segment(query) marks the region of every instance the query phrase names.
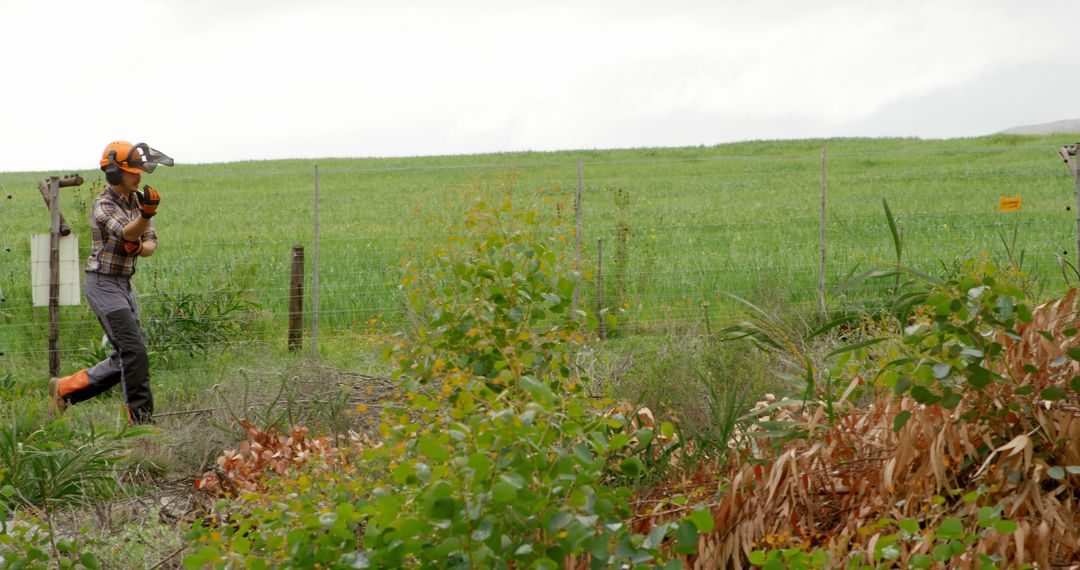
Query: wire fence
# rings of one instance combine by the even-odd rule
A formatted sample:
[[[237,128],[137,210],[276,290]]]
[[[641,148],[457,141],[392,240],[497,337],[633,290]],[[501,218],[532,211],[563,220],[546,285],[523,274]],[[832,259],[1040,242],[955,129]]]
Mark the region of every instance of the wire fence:
[[[304,271],[306,342],[312,342],[310,324],[318,316],[318,342],[344,342],[377,326],[403,323],[406,313],[399,288],[402,262],[420,259],[431,246],[464,237],[454,221],[472,199],[511,199],[539,211],[548,235],[574,238],[579,158],[582,166],[581,307],[593,313],[601,309],[616,313],[623,333],[715,326],[742,316],[730,293],[794,314],[814,315],[822,292],[831,311],[883,297],[893,283],[869,283],[854,291],[839,286],[852,275],[896,260],[897,255],[881,202],[887,200],[902,234],[901,263],[935,274],[955,270],[965,258],[982,257],[1020,266],[1047,295],[1068,286],[1076,236],[1073,177],[1057,158],[1057,145],[968,145],[903,141],[879,150],[859,150],[855,141],[830,150],[823,170],[821,149],[807,144],[773,153],[765,142],[738,155],[710,155],[718,150],[622,151],[493,156],[476,164],[455,164],[453,158],[408,159],[307,161],[179,167],[147,177],[163,193],[161,215],[154,219],[160,243],[156,256],[140,260],[135,282],[146,325],[167,324],[181,303],[195,308],[183,317],[187,326],[211,325],[223,318],[208,307],[230,297],[245,302],[244,336],[227,342],[236,347],[286,347],[292,246],[320,249],[317,267],[309,254]],[[5,363],[46,359],[47,308],[32,306],[30,234],[48,232],[48,214],[35,187],[42,174],[0,174],[0,352]],[[88,211],[102,180],[91,175],[83,187],[63,189],[60,206],[79,238],[80,267],[89,253]],[[68,355],[87,350],[101,335],[95,315],[85,305],[61,308],[61,347]],[[822,177],[826,188],[824,291],[818,286]],[[1023,196],[1020,211],[999,212],[1000,198]],[[317,278],[318,307],[310,303]],[[318,227],[314,189],[319,184]],[[82,278],[81,268],[65,284]]]

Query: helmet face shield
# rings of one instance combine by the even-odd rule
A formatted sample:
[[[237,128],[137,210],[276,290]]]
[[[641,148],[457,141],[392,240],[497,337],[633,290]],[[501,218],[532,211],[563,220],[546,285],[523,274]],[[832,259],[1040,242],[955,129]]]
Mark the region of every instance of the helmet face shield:
[[[131,147],[127,157],[122,160],[118,159],[122,164],[126,164],[128,167],[137,169],[147,173],[152,173],[158,165],[162,165],[170,167],[174,165],[173,159],[162,152],[150,147],[145,143],[137,143]]]

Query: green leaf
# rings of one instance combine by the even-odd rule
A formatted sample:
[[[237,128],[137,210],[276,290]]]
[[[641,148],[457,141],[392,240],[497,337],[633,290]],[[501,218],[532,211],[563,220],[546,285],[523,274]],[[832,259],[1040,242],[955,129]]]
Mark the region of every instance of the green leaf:
[[[962,399],[961,394],[954,392],[947,388],[941,403],[941,406],[946,409],[954,409],[959,406]]]
[[[529,392],[533,399],[544,403],[554,401],[556,397],[553,391],[546,385],[529,376],[523,376],[519,381],[521,386]]]
[[[967,367],[967,381],[975,388],[981,390],[990,384],[992,380],[989,370],[973,363]]]
[[[901,396],[905,393],[911,388],[912,384],[910,377],[905,374],[900,376],[897,380],[894,390],[895,395]]]
[[[533,570],[559,570],[559,564],[549,558],[543,558],[535,561],[532,564],[529,568]]]
[[[519,490],[525,487],[525,479],[516,473],[511,472],[501,474],[499,477],[501,481],[511,485],[514,488]]]
[[[486,540],[491,536],[494,525],[494,517],[488,516],[483,518],[470,535],[472,540],[481,542]]]
[[[589,545],[589,551],[594,561],[603,564],[599,567],[606,567],[608,559],[610,555],[610,544],[608,536],[601,534],[592,539]]]
[[[945,519],[938,528],[938,535],[945,538],[961,538],[964,534],[962,521],[960,519],[951,517]]]
[[[609,449],[613,450],[617,450],[627,445],[630,440],[630,436],[626,434],[620,433],[612,436],[609,442]]]
[[[949,374],[951,370],[951,366],[947,364],[943,363],[938,363],[933,366],[933,373],[934,377],[938,379],[942,379],[946,378]]]
[[[621,472],[626,475],[632,478],[636,478],[642,475],[644,470],[644,465],[641,460],[635,457],[629,457],[622,461],[619,466]]]
[[[883,198],[882,202],[889,228],[892,236],[897,263],[900,263],[902,259],[902,243],[896,223],[890,208],[888,204],[887,199]]]
[[[756,550],[749,553],[748,559],[750,563],[756,566],[761,566],[765,563],[766,559],[766,554],[760,550]]]
[[[1002,520],[996,522],[994,526],[995,530],[1000,533],[1007,534],[1012,534],[1018,529],[1018,525],[1015,521]]]
[[[675,429],[672,423],[668,422],[662,422],[661,427],[661,433],[665,438],[670,439],[675,435]]]
[[[940,401],[940,397],[933,394],[929,389],[924,386],[919,385],[911,388],[911,395],[918,403],[926,405],[931,405]]]
[[[1047,474],[1050,478],[1057,480],[1061,480],[1065,479],[1065,475],[1066,473],[1064,468],[1060,466],[1053,466],[1048,469]]]
[[[1080,376],[1074,376],[1070,382],[1070,388],[1075,392],[1080,393]]]
[[[1066,398],[1066,393],[1058,387],[1052,386],[1041,391],[1040,394],[1041,397],[1046,400],[1058,400]]]
[[[940,562],[944,562],[952,557],[952,548],[946,543],[937,543],[933,549],[933,558]]]
[[[776,558],[767,560],[762,568],[765,570],[790,570],[790,568],[782,561]],[[784,552],[787,554],[787,551]]]
[[[642,543],[642,548],[649,550],[654,550],[660,547],[663,542],[667,532],[668,527],[668,523],[664,523],[656,526],[647,536],[646,538]]]
[[[453,518],[456,510],[456,501],[451,498],[447,497],[434,500],[428,513],[431,518],[438,520],[447,520]]]
[[[708,508],[695,508],[686,518],[693,522],[698,531],[705,534],[711,533],[715,525],[715,520],[711,512]]]
[[[924,554],[918,554],[911,557],[909,564],[911,568],[922,569],[930,568],[934,561],[930,555]]]
[[[1080,361],[1080,346],[1074,346],[1067,350],[1067,355],[1071,358],[1076,361]]]
[[[436,462],[441,462],[450,458],[450,448],[445,436],[431,435],[421,437],[418,442],[418,449],[422,454],[426,455]]]
[[[88,552],[81,554],[79,561],[85,567],[90,570],[99,570],[101,566],[99,561],[95,554]]]
[[[917,535],[920,530],[920,526],[918,521],[911,519],[906,519],[898,521],[897,526],[902,530],[907,533],[911,535]]]
[[[905,410],[898,413],[895,417],[893,423],[893,428],[896,433],[900,432],[904,426],[911,417],[913,412]]]
[[[675,533],[676,543],[674,549],[676,553],[683,554],[695,554],[697,551],[697,545],[699,534],[696,525],[691,521],[687,520],[678,526]]]
[[[499,481],[496,484],[491,486],[491,500],[500,503],[511,503],[517,500],[517,489],[504,481]]]

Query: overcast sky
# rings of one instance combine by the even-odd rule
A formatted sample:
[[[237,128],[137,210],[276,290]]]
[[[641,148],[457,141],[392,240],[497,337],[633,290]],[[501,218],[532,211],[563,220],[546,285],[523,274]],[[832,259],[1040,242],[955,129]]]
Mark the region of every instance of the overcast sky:
[[[95,169],[103,147],[111,140],[145,141],[185,164],[253,159],[426,155],[506,151],[713,144],[752,139],[898,135],[930,138],[983,135],[1014,126],[1080,117],[1080,1],[684,1],[515,1],[177,0],[112,1],[0,0],[0,171]]]

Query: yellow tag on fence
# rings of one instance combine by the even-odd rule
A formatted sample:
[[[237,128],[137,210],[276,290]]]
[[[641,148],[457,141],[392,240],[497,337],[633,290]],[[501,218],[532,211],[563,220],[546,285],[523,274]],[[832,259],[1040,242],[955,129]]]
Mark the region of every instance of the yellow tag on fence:
[[[1002,212],[1019,211],[1021,208],[1021,195],[1017,195],[1011,198],[1003,197],[999,198],[999,211]]]

